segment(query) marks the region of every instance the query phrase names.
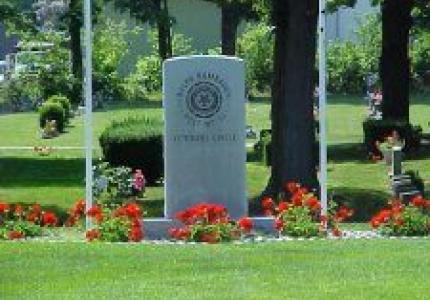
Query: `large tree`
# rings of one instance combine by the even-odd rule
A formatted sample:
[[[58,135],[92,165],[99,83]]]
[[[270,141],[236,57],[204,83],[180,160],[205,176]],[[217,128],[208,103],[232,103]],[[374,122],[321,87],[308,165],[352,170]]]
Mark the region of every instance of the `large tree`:
[[[430,22],[430,1],[426,0],[369,0],[374,5],[380,5],[382,17],[382,54],[380,60],[380,75],[384,97],[382,108],[384,119],[399,120],[409,121],[409,101],[410,79],[411,75],[410,68],[409,48],[410,34],[413,25],[420,26],[429,26]],[[347,6],[351,7],[355,5],[356,0],[329,0],[329,9],[334,10],[341,6]]]
[[[8,0],[0,0],[0,23],[4,24],[4,25],[13,27],[14,30],[35,31],[34,22],[34,13],[30,10],[30,6],[28,1]]]
[[[168,0],[105,0],[108,1],[113,1],[116,8],[122,11],[128,11],[131,16],[142,23],[148,22],[152,25],[156,25],[158,32],[158,49],[160,58],[166,59],[172,56],[172,43],[171,30],[172,20],[169,15]]]
[[[242,20],[257,19],[257,13],[255,3],[259,1],[245,0],[204,0],[209,2],[216,3],[221,10],[221,42],[222,54],[227,55],[236,55],[236,48],[237,32],[239,24]]]
[[[386,0],[381,3],[382,19],[382,53],[380,63],[380,74],[384,99],[382,106],[383,119],[402,120],[409,121],[409,100],[410,78],[411,74],[410,70],[409,47],[409,35],[412,25],[412,12],[414,0]]]
[[[315,155],[315,133],[313,111],[314,72],[315,66],[318,7],[318,0],[273,0],[272,18],[275,29],[274,80],[272,90],[272,109],[271,113],[272,125],[272,166],[271,175],[266,192],[272,194],[279,192],[286,181],[297,181],[309,186],[315,186],[316,182]]]

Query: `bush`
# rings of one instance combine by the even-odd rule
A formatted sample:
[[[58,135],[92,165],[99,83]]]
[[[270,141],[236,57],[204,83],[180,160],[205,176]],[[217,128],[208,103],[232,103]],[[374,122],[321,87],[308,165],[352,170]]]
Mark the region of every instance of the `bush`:
[[[271,132],[270,128],[265,130],[261,130],[260,134],[260,138],[258,142],[254,145],[254,150],[256,154],[256,158],[260,161],[268,166],[272,165],[271,164]]]
[[[157,119],[152,119],[145,117],[143,118],[129,118],[122,121],[115,121],[109,127],[104,130],[99,139],[105,160],[114,166],[126,166],[135,169],[140,169],[144,174],[149,184],[153,184],[162,178],[163,174],[163,139],[162,137],[163,125],[161,121]]]
[[[215,204],[201,203],[193,206],[183,211],[177,212],[177,219],[185,226],[174,228],[169,228],[169,234],[173,239],[197,242],[201,242],[214,243],[231,241],[239,238],[244,234],[248,234],[252,230],[253,224],[251,219],[247,218],[242,218],[236,222],[230,218],[227,210],[224,206]]]
[[[58,132],[63,132],[65,125],[65,112],[61,104],[57,103],[50,102],[46,102],[40,107],[39,112],[39,116],[40,128],[44,128],[48,121],[50,121],[55,120]]]
[[[55,103],[59,103],[62,107],[64,109],[65,115],[65,120],[68,121],[72,116],[72,109],[70,101],[67,97],[60,95],[56,95],[49,98],[48,98],[47,102]]]
[[[374,229],[378,229],[383,234],[394,236],[424,236],[429,234],[430,226],[430,220],[429,216],[430,210],[430,200],[426,200],[421,196],[415,196],[407,206],[396,200],[391,202],[389,207],[382,210],[371,219],[370,224]]]
[[[273,72],[273,50],[274,40],[269,27],[263,23],[249,26],[246,31],[238,40],[238,56],[244,59],[246,63],[246,80],[248,89],[251,93],[255,91],[262,92],[269,90],[271,85]]]
[[[379,151],[376,145],[376,142],[383,142],[387,136],[389,136],[394,132],[392,131],[397,131],[401,139],[405,141],[404,151],[409,151],[413,149],[417,149],[420,145],[422,132],[422,128],[419,126],[414,126],[404,121],[380,120],[368,119],[363,122],[364,139],[364,143],[368,153],[371,154],[379,154]]]
[[[361,25],[356,32],[357,38],[356,42],[347,41],[343,42],[339,41],[334,41],[329,44],[327,50],[327,69],[329,77],[328,84],[328,91],[335,93],[362,93],[366,85],[365,78],[370,74],[374,74],[378,73],[379,67],[379,58],[381,54],[381,42],[382,38],[381,29],[381,22],[379,16],[371,15]]]

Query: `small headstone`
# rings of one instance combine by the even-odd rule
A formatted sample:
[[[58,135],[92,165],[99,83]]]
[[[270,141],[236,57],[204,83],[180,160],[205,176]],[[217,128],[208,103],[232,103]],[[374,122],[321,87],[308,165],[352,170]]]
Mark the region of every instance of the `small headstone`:
[[[396,146],[392,148],[392,161],[391,159],[392,167],[392,175],[395,176],[402,174],[402,159],[403,157],[402,148]]]
[[[169,59],[165,62],[163,72],[163,97],[165,113],[165,216],[172,219],[177,212],[201,202],[219,203],[225,206],[233,218],[241,217],[247,214],[247,208],[245,174],[246,153],[245,142],[246,131],[245,120],[245,101],[244,64],[242,60],[233,57],[213,56],[192,56]]]

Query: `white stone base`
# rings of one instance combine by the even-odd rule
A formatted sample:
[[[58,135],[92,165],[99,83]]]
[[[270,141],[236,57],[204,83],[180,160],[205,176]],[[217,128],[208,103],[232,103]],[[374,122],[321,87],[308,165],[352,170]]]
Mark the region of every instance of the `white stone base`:
[[[154,240],[169,239],[168,229],[172,227],[182,227],[181,223],[175,220],[164,218],[152,218],[148,219],[143,219],[145,239],[150,240]],[[250,219],[252,219],[254,226],[255,231],[267,234],[274,234],[276,233],[273,226],[274,222],[274,218],[270,217],[254,217]]]

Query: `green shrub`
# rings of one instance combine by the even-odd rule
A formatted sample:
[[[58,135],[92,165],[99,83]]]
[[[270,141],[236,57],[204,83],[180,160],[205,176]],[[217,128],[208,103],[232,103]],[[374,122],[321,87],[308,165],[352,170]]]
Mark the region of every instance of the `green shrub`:
[[[273,73],[273,50],[274,40],[269,27],[263,23],[255,25],[250,25],[242,36],[238,40],[238,56],[244,59],[246,64],[246,80],[248,89],[251,93],[256,91],[263,92],[270,89]]]
[[[40,128],[44,128],[48,120],[49,121],[55,120],[56,122],[57,129],[60,133],[64,131],[65,123],[65,112],[61,104],[57,103],[50,102],[46,102],[40,107],[39,112],[39,116]]]
[[[163,125],[161,121],[157,119],[151,119],[146,117],[142,118],[133,117],[120,121],[115,121],[109,127],[104,130],[99,139],[105,160],[114,166],[126,166],[135,169],[141,169],[143,172],[149,184],[153,184],[163,176],[163,139],[162,137]]]
[[[265,130],[261,130],[260,134],[260,138],[258,142],[254,145],[254,150],[256,154],[256,158],[260,161],[268,166],[272,165],[271,164],[271,132],[270,128]]]
[[[72,116],[72,109],[70,101],[67,97],[60,95],[56,95],[49,98],[48,98],[47,102],[58,103],[63,107],[65,114],[65,120],[68,121]]]
[[[428,87],[430,84],[429,78],[430,68],[430,32],[420,31],[414,35],[414,39],[412,43],[411,56],[412,63],[413,87],[419,90]]]
[[[379,65],[379,58],[381,54],[381,24],[380,17],[376,15],[371,15],[365,19],[356,32],[357,36],[357,40],[353,42],[349,41],[342,42],[340,41],[334,41],[328,44],[327,53],[327,70],[329,78],[328,83],[328,91],[335,93],[362,93],[366,85],[365,79],[367,75],[378,73]]]
[[[387,136],[391,135],[394,130],[398,132],[400,136],[405,142],[404,150],[409,151],[413,149],[417,149],[420,145],[422,130],[421,126],[414,126],[404,121],[380,120],[368,119],[363,122],[364,139],[364,143],[368,153],[372,154],[380,153],[376,146],[376,142],[383,142]]]

